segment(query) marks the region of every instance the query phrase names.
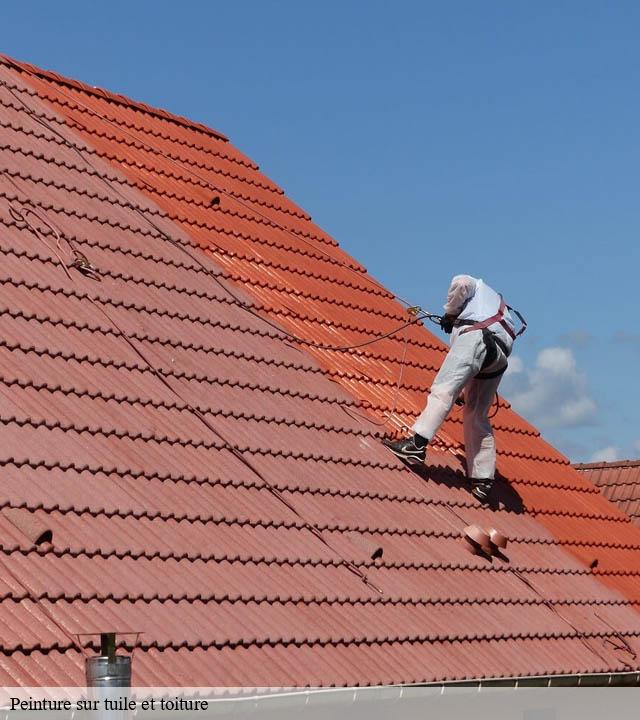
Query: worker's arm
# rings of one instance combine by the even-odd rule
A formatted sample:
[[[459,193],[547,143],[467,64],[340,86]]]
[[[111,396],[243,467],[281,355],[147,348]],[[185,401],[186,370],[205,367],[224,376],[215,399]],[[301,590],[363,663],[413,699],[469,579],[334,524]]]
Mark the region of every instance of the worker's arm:
[[[451,334],[456,319],[464,307],[465,303],[473,296],[476,290],[476,281],[473,277],[466,275],[456,275],[452,280],[449,289],[446,303],[444,306],[445,313],[440,322],[441,327],[445,333]]]
[[[476,288],[476,281],[473,277],[466,275],[457,275],[452,280],[448,291],[447,300],[444,306],[445,315],[456,317],[462,310],[466,302],[475,294]]]

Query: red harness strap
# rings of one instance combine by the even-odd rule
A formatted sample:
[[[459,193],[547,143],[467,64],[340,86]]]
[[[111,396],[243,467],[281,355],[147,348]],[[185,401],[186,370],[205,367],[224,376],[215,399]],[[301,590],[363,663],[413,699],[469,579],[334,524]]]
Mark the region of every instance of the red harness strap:
[[[504,319],[504,315],[507,308],[506,302],[502,299],[497,313],[483,321],[478,322],[466,327],[459,332],[461,334],[475,330],[481,330],[486,328],[495,323],[499,323],[514,341],[516,338],[516,333]]]

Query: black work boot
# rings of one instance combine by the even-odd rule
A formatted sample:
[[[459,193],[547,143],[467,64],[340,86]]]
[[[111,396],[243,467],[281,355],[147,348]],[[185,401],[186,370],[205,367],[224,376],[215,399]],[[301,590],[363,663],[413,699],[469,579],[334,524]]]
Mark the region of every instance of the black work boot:
[[[416,436],[395,441],[386,438],[381,441],[387,447],[398,457],[408,464],[412,465],[424,463],[426,455],[426,450],[427,440],[419,436]]]
[[[479,479],[471,478],[471,484],[472,486],[471,491],[472,495],[482,503],[487,503],[493,484],[493,480],[488,478],[484,479]]]

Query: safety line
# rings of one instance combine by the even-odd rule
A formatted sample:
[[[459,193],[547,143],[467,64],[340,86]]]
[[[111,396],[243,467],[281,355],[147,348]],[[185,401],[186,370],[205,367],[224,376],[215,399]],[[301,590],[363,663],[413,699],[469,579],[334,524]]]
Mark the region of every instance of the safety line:
[[[25,109],[28,114],[39,124],[60,138],[66,146],[76,153],[85,164],[92,168],[107,187],[121,197],[126,207],[133,210],[163,238],[185,254],[219,285],[232,299],[240,307],[290,340],[315,349],[336,352],[346,352],[366,347],[393,336],[426,318],[439,323],[440,316],[423,311],[415,305],[409,309],[414,316],[411,320],[383,334],[354,345],[336,346],[315,342],[291,333],[254,310],[253,307],[237,296],[226,283],[197,256],[161,228],[127,197],[108,179],[104,176],[89,158],[46,120],[42,119],[6,82],[0,79],[0,82]],[[371,421],[376,427],[385,427],[389,422],[396,411],[405,368],[408,343],[408,337],[405,332],[402,360],[392,402],[392,409],[386,413],[384,422]],[[8,174],[4,173],[18,190],[17,184]],[[356,273],[360,278],[369,276]],[[75,255],[79,252],[70,246]],[[211,243],[222,250],[221,246]],[[66,265],[62,263],[67,273]]]
[[[410,310],[417,310],[412,319],[387,332],[365,341],[351,345],[339,346],[319,343],[301,337],[290,332],[256,312],[252,306],[237,296],[222,279],[181,243],[161,228],[106,178],[102,174],[96,166],[71,142],[47,121],[40,118],[30,106],[20,97],[13,90],[5,81],[0,79],[0,83],[19,101],[31,117],[41,125],[55,134],[63,140],[64,144],[78,154],[85,163],[92,168],[107,187],[121,197],[127,208],[134,211],[166,240],[189,257],[194,262],[220,286],[233,300],[240,307],[294,342],[321,350],[343,352],[362,348],[388,338],[424,319],[439,322],[441,316],[422,310],[417,306],[410,306]],[[342,263],[344,267],[350,269],[360,278],[367,278],[386,291],[388,290],[368,276],[358,273]],[[214,190],[235,198],[225,191],[216,188],[205,180],[200,178]],[[218,249],[223,250],[221,246],[210,240],[208,241]],[[276,223],[277,226],[293,235],[287,228]],[[131,135],[139,142],[143,142],[137,136]],[[146,144],[152,151],[156,152],[153,146]],[[161,151],[156,151],[159,155],[166,157]],[[397,298],[407,305],[406,301]],[[92,113],[97,114],[87,106]],[[171,159],[177,165],[182,166]]]
[[[56,256],[68,278],[72,279],[69,270],[69,266],[63,259],[58,251],[63,236],[74,258],[70,265],[78,267],[79,258],[84,259],[84,267],[94,268],[67,237],[62,235],[42,214],[40,210],[29,198],[19,209],[14,202],[9,203],[10,214],[16,223],[23,223],[28,226],[40,241]],[[312,343],[289,333],[262,316],[257,314],[253,309],[241,300],[210,270],[180,244],[157,228],[168,240],[184,251],[231,296],[234,301],[255,316],[280,333],[291,339],[310,345],[315,348],[336,351],[347,351],[367,346],[393,335],[420,321],[421,316],[417,315],[414,319],[382,335],[352,346],[332,346]],[[392,410],[385,412],[385,421],[381,423],[356,413],[363,419],[379,427],[386,426],[396,411],[406,363],[406,356],[408,344],[408,337],[405,332],[401,365],[393,396]],[[26,219],[29,214],[33,215],[46,225],[56,238],[56,250],[47,241],[37,228]],[[5,171],[0,169],[1,173],[8,179],[19,194],[27,196],[14,179]],[[139,214],[153,226],[158,227],[148,218],[141,213]],[[372,378],[368,377],[369,381],[374,382]]]
[[[392,336],[423,319],[428,319],[438,324],[441,316],[424,311],[415,314],[414,319],[388,332],[361,343],[347,346],[332,346],[314,342],[291,333],[255,312],[252,307],[235,295],[223,281],[180,243],[176,241],[160,228],[126,197],[123,193],[104,177],[91,161],[61,133],[47,121],[40,118],[14,90],[4,80],[0,82],[37,122],[58,136],[92,168],[108,187],[116,192],[125,202],[132,209],[142,217],[163,237],[184,252],[221,286],[240,307],[295,342],[320,350],[344,352],[365,347]],[[67,98],[69,102],[84,108],[88,112],[146,147],[153,153],[162,157],[171,163],[195,177],[215,192],[220,192],[255,214],[259,215],[288,234],[335,261],[361,279],[365,279],[395,298],[410,309],[422,310],[390,291],[367,273],[358,272],[290,229],[274,220],[268,215],[239,199],[229,192],[214,185],[194,170],[174,159],[155,146],[97,112],[90,106],[50,82],[52,90]],[[395,412],[397,399],[404,371],[407,343],[405,338],[400,374],[394,395],[393,410],[387,414],[387,420],[381,424],[373,421],[374,425],[381,427],[386,425]],[[42,81],[37,75],[5,55],[0,55],[8,64],[29,75]],[[499,410],[499,397],[496,391],[493,413],[487,417],[492,420]],[[217,249],[224,250],[221,246],[214,242],[210,241]],[[63,118],[64,124],[68,126],[68,122]]]
[[[89,166],[93,169],[106,186],[122,198],[126,206],[133,210],[171,244],[183,252],[219,285],[233,300],[240,307],[294,342],[319,350],[338,352],[346,352],[362,348],[393,336],[424,319],[428,319],[438,324],[442,316],[427,312],[416,306],[409,307],[415,318],[385,333],[353,345],[337,346],[319,343],[303,338],[288,331],[255,311],[253,307],[237,296],[222,279],[181,243],[177,241],[162,229],[139,208],[130,201],[109,179],[105,178],[91,160],[85,157],[84,153],[72,143],[46,120],[41,118],[9,84],[0,78],[0,82],[36,122],[57,136]],[[60,88],[52,85],[52,89],[65,97],[72,103],[85,108],[88,112],[147,147],[153,153],[159,155],[198,179],[212,190],[220,192],[256,214],[263,217],[293,237],[304,242],[333,260],[338,260],[314,244],[273,220],[267,215],[240,200],[225,190],[218,188],[198,173],[167,155],[159,149],[100,114],[88,105],[70,95]],[[386,413],[385,422],[369,421],[378,427],[385,427],[395,413],[405,367],[408,339],[405,333],[402,361],[392,403],[392,410]],[[367,279],[386,292],[390,291],[367,274],[363,274],[340,262],[342,266],[362,279]],[[13,66],[33,77],[37,76],[5,56],[0,55]],[[499,400],[496,392],[495,409],[491,418],[499,411]],[[408,302],[398,296],[393,296],[408,307]],[[217,249],[224,250],[218,243],[210,241]],[[69,124],[63,117],[63,122],[68,128]]]

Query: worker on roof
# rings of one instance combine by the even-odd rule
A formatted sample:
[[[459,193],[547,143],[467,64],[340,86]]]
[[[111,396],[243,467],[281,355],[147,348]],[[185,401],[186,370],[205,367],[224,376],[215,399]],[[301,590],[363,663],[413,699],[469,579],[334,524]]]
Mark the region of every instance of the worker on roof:
[[[515,336],[514,325],[508,308],[500,295],[480,279],[465,275],[457,275],[452,279],[440,324],[445,333],[451,334],[451,346],[432,385],[426,406],[412,427],[414,435],[397,441],[387,440],[382,442],[409,465],[425,462],[426,448],[464,390],[464,433],[467,473],[472,485],[472,493],[481,503],[488,500],[495,473],[496,457],[495,443],[488,413],[507,364]]]

